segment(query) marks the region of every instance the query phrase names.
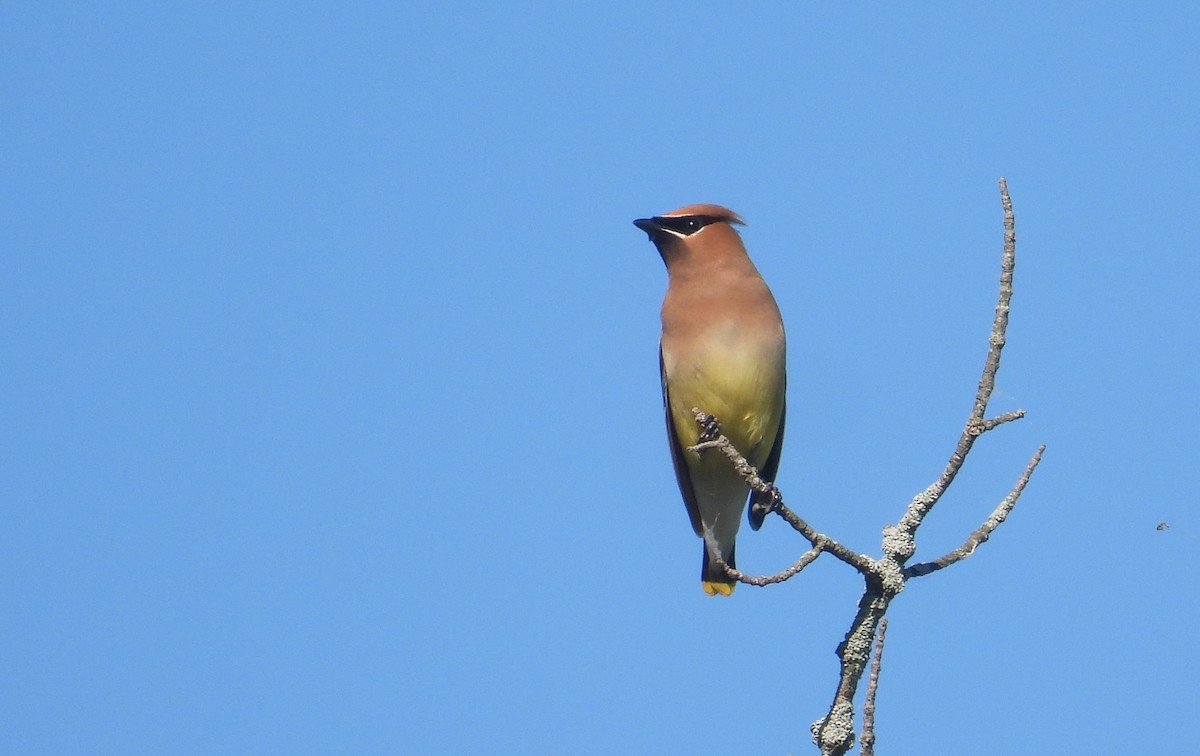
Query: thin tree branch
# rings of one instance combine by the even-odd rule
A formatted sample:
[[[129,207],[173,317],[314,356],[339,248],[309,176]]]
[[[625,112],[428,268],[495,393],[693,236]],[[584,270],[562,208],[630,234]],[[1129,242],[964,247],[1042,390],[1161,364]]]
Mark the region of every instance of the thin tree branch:
[[[791,578],[817,559],[824,550],[815,545],[807,551],[794,563],[782,572],[767,576],[751,576],[729,566],[720,556],[718,549],[710,531],[706,531],[705,539],[709,546],[710,559],[714,560],[731,577],[740,582],[761,587],[767,585],[783,582]]]
[[[869,675],[868,684],[863,710],[863,717],[862,734],[860,740],[862,756],[873,756],[876,739],[875,730],[875,706],[886,633],[889,621],[885,618],[881,621],[876,639],[874,655]]]
[[[991,534],[1007,517],[1014,507],[1040,461],[1046,446],[1042,444],[1035,453],[1012,489],[982,525],[974,531],[960,547],[934,560],[913,565],[903,570],[906,578],[920,577],[932,573],[964,559],[973,554],[977,547],[988,540]]]
[[[812,725],[813,738],[824,756],[843,756],[854,745],[853,698],[870,655],[870,645],[891,601],[903,590],[907,577],[903,564],[916,552],[915,532],[956,477],[977,438],[998,426],[1020,418],[1024,411],[1008,412],[985,421],[1005,340],[1012,293],[1012,281],[1015,264],[1015,225],[1006,183],[1002,178],[1000,184],[1005,233],[998,298],[989,345],[973,408],[948,463],[937,481],[913,499],[897,526],[884,527],[883,556],[873,563],[871,573],[866,575],[867,584],[854,620],[838,651],[841,662],[838,686],[828,714]],[[1013,507],[1035,464],[1031,464],[1010,495],[985,526],[986,532],[980,534],[980,543],[995,529]],[[1034,460],[1040,459],[1041,449]]]
[[[972,427],[972,431],[977,435],[982,435],[982,433],[989,431],[1002,424],[1013,421],[1023,419],[1026,414],[1025,410],[1019,409],[1002,414]]]
[[[754,490],[767,495],[772,500],[767,509],[778,514],[815,547],[854,567],[864,575],[871,573],[874,560],[862,554],[857,553],[828,536],[819,532],[784,504],[782,493],[773,483],[763,480],[755,467],[748,462],[720,430],[719,419],[698,408],[693,408],[696,419],[704,430],[698,444],[687,448],[698,453],[711,449],[719,450],[730,460],[735,470],[747,483]]]
[[[1013,274],[1015,266],[1015,222],[1006,181],[1002,177],[999,182],[1003,212],[1004,238],[1000,283],[992,330],[989,339],[989,349],[978,386],[974,405],[957,445],[939,479],[912,500],[898,527],[910,535],[914,533],[925,517],[945,492],[960,470],[976,439],[985,432],[1003,423],[1017,418],[1008,413],[985,423],[984,416],[994,388],[1002,350],[1005,344],[1013,287]]]

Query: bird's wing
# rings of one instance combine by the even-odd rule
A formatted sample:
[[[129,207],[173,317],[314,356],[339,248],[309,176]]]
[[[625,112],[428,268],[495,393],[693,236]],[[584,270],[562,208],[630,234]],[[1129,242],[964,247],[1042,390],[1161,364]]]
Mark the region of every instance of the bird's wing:
[[[660,373],[669,446],[678,484],[696,536],[703,536],[703,526],[684,451],[676,430],[670,407],[668,385],[664,361],[660,343]]]
[[[780,462],[786,415],[786,398],[781,410],[777,433],[769,455],[759,471],[759,475],[763,480],[774,483]],[[759,530],[764,520],[771,502],[769,497],[757,491],[752,491],[750,499],[750,505],[747,510],[748,521],[753,530]]]

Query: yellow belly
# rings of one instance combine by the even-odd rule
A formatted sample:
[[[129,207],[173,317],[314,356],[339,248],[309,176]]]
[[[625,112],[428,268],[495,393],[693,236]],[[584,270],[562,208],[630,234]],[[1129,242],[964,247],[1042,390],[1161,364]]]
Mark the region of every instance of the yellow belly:
[[[784,385],[782,355],[745,353],[751,350],[733,349],[716,358],[666,365],[669,385],[670,412],[680,441],[684,447],[696,444],[701,430],[694,417],[693,408],[698,408],[717,417],[725,434],[750,463],[757,467],[764,463],[776,436],[784,399]],[[698,461],[691,452],[688,462]]]

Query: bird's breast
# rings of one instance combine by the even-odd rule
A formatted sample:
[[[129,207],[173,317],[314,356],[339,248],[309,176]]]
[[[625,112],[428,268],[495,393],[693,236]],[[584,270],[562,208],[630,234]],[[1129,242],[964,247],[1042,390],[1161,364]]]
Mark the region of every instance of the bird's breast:
[[[749,329],[735,320],[713,323],[681,344],[673,344],[664,333],[663,350],[664,368],[667,375],[672,418],[681,441],[686,446],[696,443],[700,432],[692,412],[693,406],[717,416],[725,433],[752,464],[761,465],[774,439],[783,405],[785,360],[782,327]]]

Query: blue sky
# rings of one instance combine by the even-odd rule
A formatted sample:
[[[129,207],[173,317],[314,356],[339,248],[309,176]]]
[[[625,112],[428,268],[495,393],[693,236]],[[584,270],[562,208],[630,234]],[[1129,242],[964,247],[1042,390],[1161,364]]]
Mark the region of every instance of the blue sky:
[[[725,203],[749,220],[743,237],[784,312],[789,338],[789,421],[779,482],[794,509],[855,550],[877,554],[881,531],[941,470],[971,405],[994,303],[1002,229],[996,179],[1008,177],[1020,238],[1013,317],[993,411],[1026,408],[1029,418],[988,435],[920,533],[918,559],[950,550],[995,507],[1040,442],[1048,453],[1011,520],[968,562],[911,584],[894,604],[877,718],[881,753],[1171,753],[1199,704],[1191,570],[1199,543],[1197,219],[1200,208],[1200,13],[1193,4],[856,7],[797,4],[288,4],[10,3],[0,13],[0,353],[3,525],[0,529],[0,750],[11,753],[809,753],[808,726],[832,699],[839,643],[862,587],[846,566],[823,559],[791,583],[710,600],[698,588],[700,551],[676,489],[664,439],[656,357],[663,264],[631,220],[693,202]],[[739,540],[739,566],[759,574],[783,569],[805,546],[777,520]]]

